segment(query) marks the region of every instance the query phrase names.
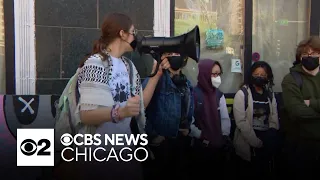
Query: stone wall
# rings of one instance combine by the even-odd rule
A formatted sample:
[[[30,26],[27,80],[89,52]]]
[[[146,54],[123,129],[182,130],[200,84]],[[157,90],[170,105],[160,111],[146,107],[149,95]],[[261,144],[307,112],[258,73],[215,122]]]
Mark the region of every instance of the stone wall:
[[[152,0],[66,0],[35,0],[35,7],[36,41],[36,57],[37,71],[36,94],[61,94],[70,77],[74,74],[79,63],[85,55],[91,51],[93,43],[100,35],[100,26],[106,14],[112,12],[121,12],[130,16],[134,22],[140,34],[147,35],[153,35],[154,5]],[[134,58],[133,60],[142,78],[146,76],[150,71],[152,60],[147,56],[141,57],[137,54],[133,53],[128,55]]]

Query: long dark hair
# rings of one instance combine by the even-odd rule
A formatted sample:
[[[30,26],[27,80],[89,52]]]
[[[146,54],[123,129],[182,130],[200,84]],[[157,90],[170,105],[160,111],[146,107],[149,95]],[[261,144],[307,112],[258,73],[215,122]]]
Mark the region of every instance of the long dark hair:
[[[272,87],[275,85],[274,82],[274,77],[271,66],[266,62],[264,61],[257,61],[259,62],[255,62],[250,68],[250,75],[248,81],[243,83],[244,84],[241,84],[240,88],[245,85],[248,86],[254,85],[252,83],[252,75],[255,70],[260,67],[264,69],[267,74],[268,84],[268,88],[271,92],[272,91]]]
[[[130,28],[133,24],[133,23],[129,16],[126,15],[121,13],[112,13],[107,16],[106,17],[101,27],[101,36],[99,39],[95,41],[93,47],[92,52],[85,57],[80,64],[79,67],[82,67],[89,56],[95,54],[99,53],[100,54],[104,57],[106,56],[103,52],[107,47],[109,44],[113,42],[116,38],[120,36],[119,33],[122,30],[126,31],[124,32],[129,32]]]

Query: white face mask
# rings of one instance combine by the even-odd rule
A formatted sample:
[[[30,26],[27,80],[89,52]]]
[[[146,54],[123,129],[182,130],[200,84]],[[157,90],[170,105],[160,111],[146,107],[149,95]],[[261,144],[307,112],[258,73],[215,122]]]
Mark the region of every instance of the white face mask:
[[[219,87],[221,84],[221,77],[219,76],[215,77],[211,77],[211,79],[213,87],[218,88],[219,88]]]

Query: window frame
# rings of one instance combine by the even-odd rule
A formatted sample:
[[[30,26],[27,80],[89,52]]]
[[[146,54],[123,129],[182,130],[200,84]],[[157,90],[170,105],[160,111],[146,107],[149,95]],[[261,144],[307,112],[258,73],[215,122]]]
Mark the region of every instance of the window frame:
[[[4,28],[5,32],[5,58],[6,78],[6,94],[16,94],[16,88],[15,83],[16,85],[15,70],[15,38],[14,17],[14,0],[4,0],[3,3],[4,18],[5,26]]]

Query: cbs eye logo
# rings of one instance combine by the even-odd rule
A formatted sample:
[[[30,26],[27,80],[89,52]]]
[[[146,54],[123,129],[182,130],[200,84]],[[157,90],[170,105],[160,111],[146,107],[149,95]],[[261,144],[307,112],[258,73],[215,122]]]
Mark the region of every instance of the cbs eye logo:
[[[60,139],[61,144],[64,146],[69,146],[73,143],[73,139],[72,135],[71,135],[67,133],[66,133],[62,135]]]
[[[20,146],[20,149],[23,154],[27,156],[30,156],[35,155],[36,151],[38,156],[50,156],[51,154],[50,150],[49,152],[48,150],[51,145],[51,142],[47,139],[41,139],[37,142],[31,139],[26,139],[23,141],[22,142]],[[38,146],[42,146],[41,147],[37,153]]]
[[[17,128],[17,142],[16,146],[17,150],[17,166],[54,166],[55,147],[54,140],[55,134],[54,129],[37,129]]]

